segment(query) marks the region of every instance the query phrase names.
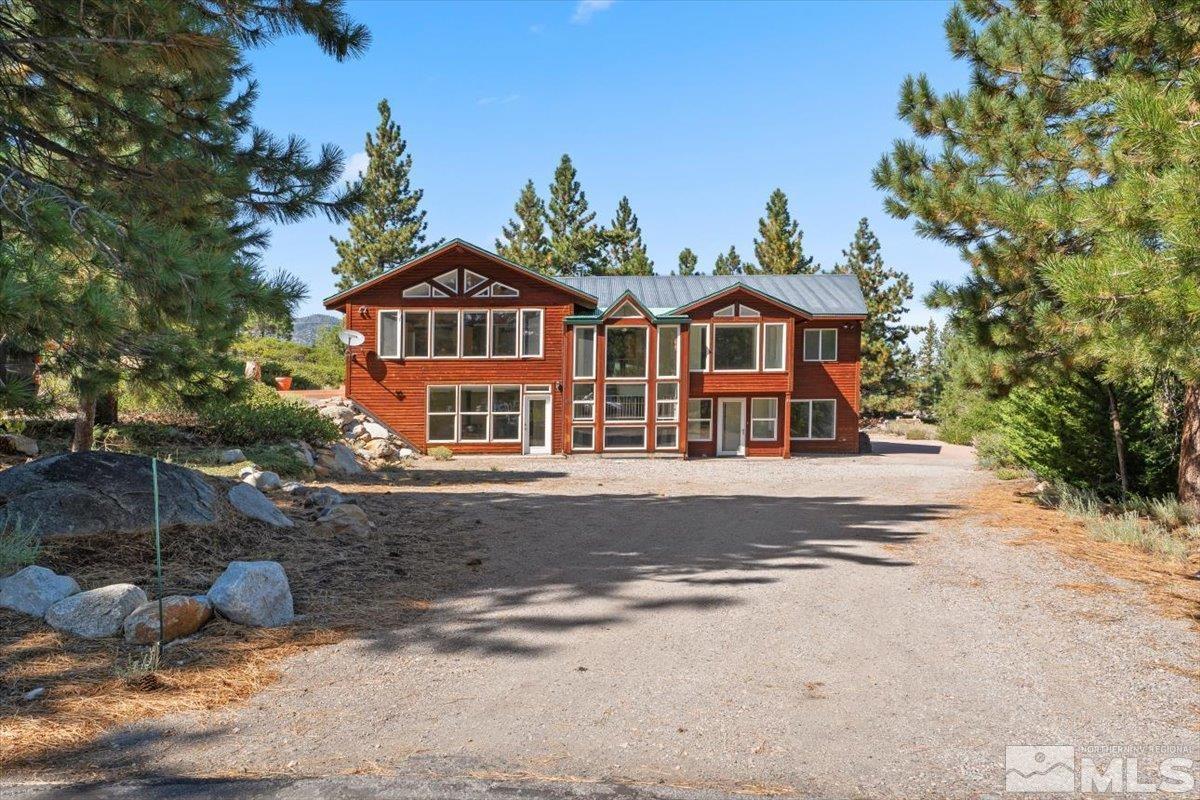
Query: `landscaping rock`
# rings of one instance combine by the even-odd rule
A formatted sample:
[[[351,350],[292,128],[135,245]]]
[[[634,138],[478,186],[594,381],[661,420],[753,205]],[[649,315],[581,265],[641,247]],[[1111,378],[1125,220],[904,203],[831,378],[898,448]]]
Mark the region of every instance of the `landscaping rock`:
[[[242,477],[243,482],[262,491],[266,491],[280,488],[282,484],[280,477],[277,473],[270,471],[258,471],[256,470]]]
[[[239,624],[263,627],[277,627],[290,623],[294,617],[293,600],[285,573],[281,565],[272,561],[257,561],[253,562],[233,561],[214,583],[207,596],[214,608],[223,616]]]
[[[213,617],[212,605],[205,595],[193,596],[174,595],[163,598],[164,637],[167,642],[194,633]],[[156,599],[140,605],[123,622],[124,638],[127,643],[141,645],[153,644],[159,640],[159,604]]]
[[[395,454],[396,450],[394,446],[384,439],[372,439],[363,446],[360,451],[368,460],[381,460],[390,458]]]
[[[305,505],[313,508],[326,509],[346,502],[345,496],[337,490],[331,487],[325,486],[312,491],[305,498]]]
[[[32,457],[36,457],[39,452],[39,447],[37,443],[34,439],[15,433],[5,433],[0,435],[0,452],[5,452]]]
[[[317,525],[329,531],[345,531],[366,532],[373,526],[366,512],[358,505],[350,504],[342,504],[329,507],[317,518]]]
[[[107,586],[74,594],[57,602],[46,611],[45,620],[53,628],[82,638],[95,639],[113,636],[119,633],[126,618],[136,609],[148,600],[144,591],[131,584],[114,584]]]
[[[401,447],[397,453],[397,457],[404,459],[414,457],[416,454],[414,450],[408,447]]]
[[[149,532],[153,525],[150,458],[119,453],[92,451],[49,456],[0,472],[0,526],[21,524],[22,528],[40,537],[99,533],[112,531],[132,535]],[[159,461],[158,470],[161,521],[163,526],[211,524],[216,521],[215,505],[216,493],[200,472]]]
[[[232,464],[247,460],[242,450],[235,448],[232,449],[228,449],[222,452],[219,457],[220,462],[224,464]]]
[[[45,567],[30,565],[0,582],[0,606],[31,616],[43,617],[52,604],[81,591],[75,580],[68,576],[60,576]]]
[[[343,429],[346,436],[351,439],[356,439],[367,435],[365,426],[361,423],[355,423]]]
[[[276,527],[287,528],[294,527],[295,523],[281,512],[262,492],[247,483],[239,483],[230,489],[228,493],[228,499],[237,511],[248,517]]]
[[[308,487],[301,483],[293,481],[289,481],[281,486],[281,490],[282,492],[291,496],[302,496],[307,495],[309,491]]]
[[[39,699],[45,695],[46,691],[45,687],[36,687],[22,695],[22,700],[29,702]]]
[[[312,448],[304,442],[297,441],[292,444],[293,449],[296,455],[304,465],[310,468],[315,465],[315,457]]]
[[[318,459],[318,465],[328,470],[330,474],[339,475],[357,475],[362,473],[363,469],[356,459],[353,452],[346,445],[339,443],[334,443],[329,446],[328,450],[321,453]]]
[[[374,422],[369,421],[362,424],[366,433],[374,440],[388,440],[391,436],[390,432],[384,425]]]
[[[333,421],[339,425],[344,425],[353,421],[355,415],[353,410],[347,407],[340,405],[327,405],[319,409],[319,414]]]

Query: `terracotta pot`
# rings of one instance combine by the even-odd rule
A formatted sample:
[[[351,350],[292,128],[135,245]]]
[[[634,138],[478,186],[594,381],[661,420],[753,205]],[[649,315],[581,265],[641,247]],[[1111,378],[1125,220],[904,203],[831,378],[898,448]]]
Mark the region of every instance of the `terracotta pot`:
[[[275,383],[278,390],[283,391],[290,391],[292,384],[292,376],[277,376],[275,379]]]

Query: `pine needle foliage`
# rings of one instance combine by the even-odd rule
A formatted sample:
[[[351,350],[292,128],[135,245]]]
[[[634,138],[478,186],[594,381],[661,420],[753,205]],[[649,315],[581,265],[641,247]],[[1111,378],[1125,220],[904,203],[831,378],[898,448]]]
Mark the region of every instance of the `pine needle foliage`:
[[[546,206],[538,195],[532,180],[527,180],[514,206],[514,216],[502,228],[502,236],[496,240],[496,250],[499,255],[515,263],[548,274],[551,268],[550,244],[546,234]]]
[[[758,222],[759,236],[753,241],[757,265],[747,265],[747,274],[774,274],[778,275],[809,274],[820,272],[820,267],[811,256],[805,257],[803,246],[803,233],[791,215],[786,194],[777,187],[768,198],[765,215]]]

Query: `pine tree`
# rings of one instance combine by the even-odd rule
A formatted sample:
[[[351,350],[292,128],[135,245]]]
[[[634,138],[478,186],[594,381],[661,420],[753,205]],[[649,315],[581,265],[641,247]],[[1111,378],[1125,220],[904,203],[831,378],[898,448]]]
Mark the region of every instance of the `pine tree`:
[[[860,220],[852,242],[842,253],[844,261],[835,265],[834,272],[854,275],[861,286],[868,313],[862,327],[861,374],[862,408],[868,414],[890,413],[908,410],[912,404],[912,392],[907,380],[912,368],[912,355],[907,346],[909,327],[900,322],[907,310],[906,303],[913,298],[913,285],[907,274],[885,265],[880,252],[880,244],[865,217]]]
[[[740,275],[747,274],[747,266],[742,260],[735,248],[732,244],[727,253],[719,254],[716,259],[713,272],[714,275]]]
[[[915,385],[917,408],[924,418],[929,418],[934,416],[944,379],[943,356],[942,351],[943,339],[935,322],[931,319],[922,330],[921,344],[916,356],[915,365]]]
[[[814,263],[813,257],[805,257],[802,243],[803,235],[797,222],[793,220],[788,207],[788,199],[784,192],[777,188],[771,193],[766,206],[766,216],[759,220],[759,238],[753,240],[757,265],[748,265],[747,272],[752,273],[785,275],[794,274],[811,274],[820,271],[820,265]]]
[[[602,271],[602,238],[599,228],[594,224],[595,212],[589,211],[586,195],[577,179],[577,174],[569,155],[564,154],[555,172],[554,181],[550,188],[548,223],[550,234],[550,262],[553,275],[580,275],[597,274]]]
[[[502,229],[502,239],[496,239],[496,252],[503,257],[531,269],[546,273],[550,272],[550,244],[546,236],[545,225],[546,210],[544,203],[537,194],[533,181],[529,179],[523,188],[514,207],[515,216]]]
[[[623,196],[619,202],[615,216],[610,225],[602,231],[604,242],[604,264],[602,268],[606,274],[629,275],[653,275],[653,262],[649,259],[637,216],[633,212],[628,198]]]
[[[694,252],[689,248],[685,247],[679,254],[678,259],[678,275],[687,276],[697,274],[696,268],[698,263],[698,258]]]
[[[365,150],[368,157],[368,166],[361,178],[362,207],[350,218],[348,238],[341,240],[331,236],[339,259],[332,271],[338,276],[338,289],[344,290],[414,258],[440,245],[441,241],[426,243],[426,212],[420,208],[424,190],[411,187],[412,158],[398,124],[392,121],[389,103],[384,98],[378,105],[380,120],[375,132],[366,136]]]

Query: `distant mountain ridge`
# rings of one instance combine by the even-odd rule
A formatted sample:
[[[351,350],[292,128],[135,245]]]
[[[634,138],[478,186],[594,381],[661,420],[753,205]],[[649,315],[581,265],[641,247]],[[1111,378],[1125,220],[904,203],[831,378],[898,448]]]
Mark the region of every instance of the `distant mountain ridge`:
[[[340,317],[319,313],[293,319],[293,328],[291,341],[310,346],[314,344],[317,336],[323,329],[330,327],[337,327],[341,325]]]

